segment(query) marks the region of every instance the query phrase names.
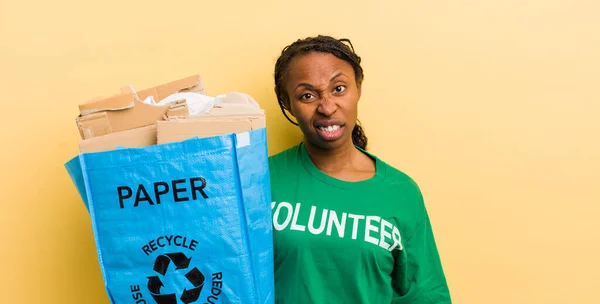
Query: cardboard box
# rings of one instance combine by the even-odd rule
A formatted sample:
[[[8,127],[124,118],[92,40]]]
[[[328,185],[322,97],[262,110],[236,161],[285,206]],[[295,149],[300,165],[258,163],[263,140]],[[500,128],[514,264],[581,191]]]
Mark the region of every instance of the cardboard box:
[[[143,100],[152,95],[156,101],[158,101],[174,93],[181,92],[192,92],[206,94],[200,75],[195,75],[172,82],[140,91],[136,93],[132,92],[130,88],[121,88],[121,94],[107,98],[92,101],[79,105],[80,114],[76,120],[80,133],[82,139],[88,139],[109,134],[138,128],[155,124],[156,121],[164,120],[171,106],[160,106],[148,105],[138,100]]]

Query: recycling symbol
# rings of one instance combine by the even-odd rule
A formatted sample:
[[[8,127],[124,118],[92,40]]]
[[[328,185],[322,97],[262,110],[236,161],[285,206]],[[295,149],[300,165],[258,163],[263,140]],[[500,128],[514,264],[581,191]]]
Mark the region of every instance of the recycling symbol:
[[[156,258],[153,269],[158,275],[148,277],[148,289],[157,304],[178,304],[176,293],[161,294],[161,289],[164,285],[160,278],[165,276],[172,262],[176,266],[175,270],[180,270],[187,269],[190,263],[191,259],[182,253],[177,252],[160,255]],[[184,275],[193,286],[194,287],[189,289],[185,288],[179,299],[182,302],[186,304],[197,302],[204,284],[204,275],[195,266]]]

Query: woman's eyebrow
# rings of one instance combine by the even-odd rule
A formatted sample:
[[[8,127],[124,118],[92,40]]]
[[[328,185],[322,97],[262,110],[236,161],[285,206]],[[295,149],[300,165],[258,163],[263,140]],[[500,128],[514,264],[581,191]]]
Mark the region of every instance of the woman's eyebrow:
[[[300,87],[305,87],[310,89],[314,89],[314,86],[308,83],[299,83],[296,87],[295,89],[298,89]],[[330,82],[332,82],[339,77],[345,75],[341,72],[340,72],[336,74],[330,79]]]
[[[310,89],[313,89],[314,87],[314,86],[308,83],[299,83],[296,88],[297,90],[300,87],[306,87]]]
[[[340,76],[344,75],[343,74],[342,72],[339,72],[330,79],[330,82],[332,82],[337,78]]]

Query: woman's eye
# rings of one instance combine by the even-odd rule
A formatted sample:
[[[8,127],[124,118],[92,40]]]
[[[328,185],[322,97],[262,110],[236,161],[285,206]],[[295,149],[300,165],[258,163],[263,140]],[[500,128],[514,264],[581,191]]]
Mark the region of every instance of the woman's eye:
[[[300,96],[301,101],[302,100],[306,100],[309,99],[313,97],[313,95],[309,93],[307,93]]]
[[[345,86],[339,85],[341,86],[338,86],[333,90],[337,93],[343,93],[341,92],[345,91]]]

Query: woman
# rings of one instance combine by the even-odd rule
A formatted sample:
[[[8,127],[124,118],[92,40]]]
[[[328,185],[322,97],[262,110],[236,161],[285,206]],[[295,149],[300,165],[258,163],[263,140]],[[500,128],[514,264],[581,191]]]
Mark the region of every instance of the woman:
[[[367,139],[362,129],[357,123],[357,104],[360,98],[363,75],[360,59],[347,39],[338,40],[326,35],[299,40],[284,48],[275,66],[275,90],[282,111],[288,119],[299,126],[304,135],[303,143],[270,157],[275,258],[275,289],[276,303],[452,303],[425,206],[418,187],[411,178],[366,151]],[[295,118],[297,124],[287,115],[286,110]]]

